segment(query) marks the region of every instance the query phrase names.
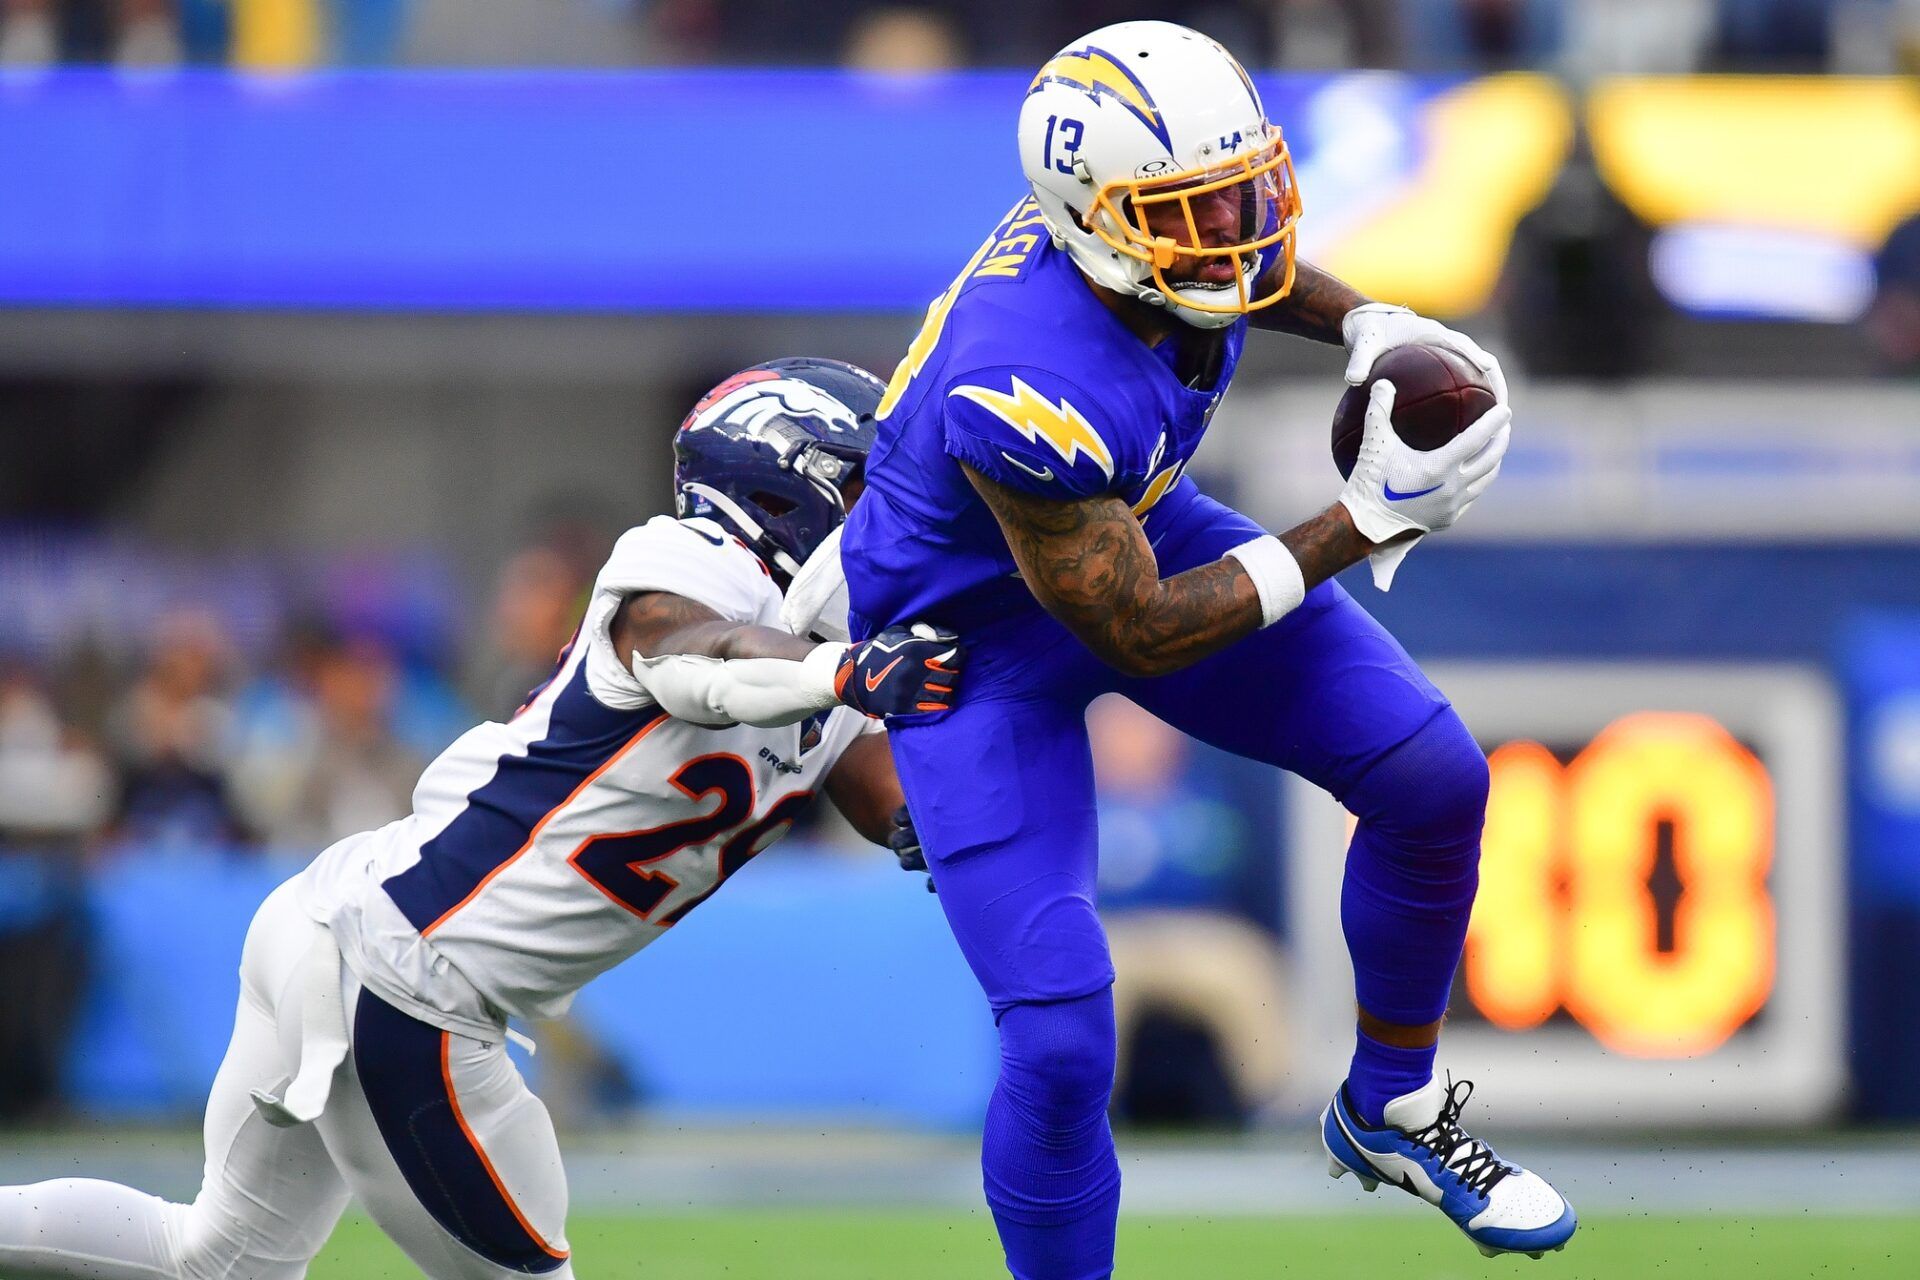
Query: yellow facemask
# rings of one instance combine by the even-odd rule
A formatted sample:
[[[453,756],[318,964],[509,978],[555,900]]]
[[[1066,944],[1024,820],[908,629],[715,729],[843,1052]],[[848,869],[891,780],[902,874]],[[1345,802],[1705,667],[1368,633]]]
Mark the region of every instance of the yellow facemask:
[[[1087,228],[1118,253],[1149,265],[1154,286],[1183,307],[1216,314],[1244,314],[1269,306],[1285,297],[1294,283],[1297,224],[1303,210],[1290,152],[1279,128],[1271,126],[1268,142],[1216,166],[1114,180],[1097,191],[1086,220]],[[1232,304],[1218,305],[1193,296],[1195,281],[1173,282],[1164,274],[1183,258],[1200,263],[1228,258],[1233,268],[1235,284]],[[1239,228],[1232,242],[1208,246],[1204,242],[1195,207],[1217,206],[1230,203]],[[1283,260],[1279,287],[1261,298],[1252,297],[1247,268],[1262,251],[1281,244]],[[1185,235],[1157,234],[1150,225],[1159,209],[1179,208]]]

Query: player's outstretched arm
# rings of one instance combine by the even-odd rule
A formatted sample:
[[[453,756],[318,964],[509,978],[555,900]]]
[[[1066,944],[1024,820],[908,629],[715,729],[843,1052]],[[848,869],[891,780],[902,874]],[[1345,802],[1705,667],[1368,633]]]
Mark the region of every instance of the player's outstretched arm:
[[[828,797],[859,834],[875,844],[886,846],[895,828],[894,815],[906,805],[885,734],[869,732],[857,738],[841,755],[824,784]]]
[[[636,652],[652,657],[681,654],[726,660],[756,658],[803,660],[817,647],[814,642],[778,629],[735,622],[686,597],[662,591],[639,592],[625,600],[611,627],[616,652],[623,654]]]
[[[618,651],[661,657],[674,655],[721,660],[740,673],[742,661],[752,661],[749,671],[767,669],[761,660],[786,660],[789,667],[823,647],[783,631],[732,622],[694,601],[666,592],[646,592],[631,597],[622,608],[612,629]],[[827,795],[856,831],[874,844],[886,846],[897,829],[895,817],[906,804],[886,739],[881,733],[864,734],[844,751],[825,783]],[[793,700],[804,701],[807,694],[800,690]]]
[[[1069,502],[1030,495],[998,483],[962,464],[969,478],[995,514],[1026,582],[1040,603],[1106,663],[1131,676],[1158,676],[1189,666],[1284,615],[1309,589],[1369,555],[1377,546],[1359,534],[1346,507],[1338,503],[1274,539],[1259,539],[1219,560],[1162,580],[1150,543],[1126,502],[1110,495]]]
[[[677,718],[705,725],[749,724],[765,728],[794,723],[842,703],[873,717],[944,712],[953,706],[963,655],[958,636],[923,625],[890,628],[861,643],[813,642],[776,629],[733,621],[690,599],[666,592],[639,592],[623,603],[609,628],[613,651],[658,705]]]
[[[661,590],[636,593],[623,602],[609,628],[614,655],[660,707],[678,719],[705,725],[751,724],[765,728],[794,723],[837,704],[834,676],[846,646],[818,644],[780,630],[734,621],[691,599]]]

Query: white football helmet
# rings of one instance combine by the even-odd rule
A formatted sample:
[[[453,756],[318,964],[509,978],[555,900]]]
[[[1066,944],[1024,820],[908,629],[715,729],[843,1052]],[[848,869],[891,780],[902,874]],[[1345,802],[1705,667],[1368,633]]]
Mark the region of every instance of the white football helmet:
[[[1032,82],[1019,119],[1022,165],[1054,240],[1093,282],[1170,310],[1189,325],[1220,328],[1285,296],[1293,283],[1296,225],[1302,210],[1291,159],[1280,130],[1268,121],[1253,82],[1235,58],[1213,39],[1183,26],[1161,21],[1130,21],[1099,28],[1051,58]],[[1284,255],[1279,289],[1257,298],[1254,288],[1263,252],[1276,244]]]

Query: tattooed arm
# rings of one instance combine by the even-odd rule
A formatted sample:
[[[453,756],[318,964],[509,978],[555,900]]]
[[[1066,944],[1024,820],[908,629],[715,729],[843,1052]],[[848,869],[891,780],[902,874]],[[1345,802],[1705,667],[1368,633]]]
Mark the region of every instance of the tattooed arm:
[[[1149,542],[1127,504],[1113,495],[1068,502],[1033,496],[995,482],[962,463],[969,479],[995,514],[1026,583],[1041,604],[1105,662],[1130,676],[1159,676],[1181,669],[1254,632],[1264,621],[1255,583],[1239,560],[1229,556],[1163,580]],[[1298,564],[1308,589],[1364,558],[1376,547],[1355,530],[1346,507],[1336,504],[1279,537]]]
[[[1349,312],[1369,301],[1365,296],[1330,274],[1299,260],[1292,289],[1284,300],[1251,314],[1250,323],[1262,329],[1292,334],[1335,345],[1343,345],[1342,321]],[[1282,264],[1277,260],[1262,283],[1262,293],[1277,288],[1281,281],[1274,276]]]

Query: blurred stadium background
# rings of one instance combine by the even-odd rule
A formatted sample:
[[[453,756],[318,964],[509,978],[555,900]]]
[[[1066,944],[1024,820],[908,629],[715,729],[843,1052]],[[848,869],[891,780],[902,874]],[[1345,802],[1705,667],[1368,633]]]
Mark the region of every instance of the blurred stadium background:
[[[197,1113],[227,1036],[243,927],[265,892],[330,841],[398,814],[421,764],[474,719],[507,713],[550,663],[613,536],[669,504],[667,437],[696,393],[736,366],[803,351],[890,370],[925,307],[1021,188],[1011,127],[1030,67],[1082,30],[1123,17],[1172,17],[1218,35],[1253,68],[1301,166],[1304,254],[1373,293],[1458,322],[1504,356],[1522,414],[1507,472],[1472,522],[1422,547],[1391,597],[1352,585],[1458,699],[1495,763],[1483,887],[1444,1061],[1487,1084],[1505,1147],[1554,1175],[1594,1224],[1546,1269],[1569,1275],[1911,1273],[1920,1245],[1920,255],[1920,4],[1913,0],[979,0],[0,0],[0,1183],[88,1170],[179,1196],[198,1180]],[[930,899],[883,855],[822,820],[741,877],[694,925],[592,987],[527,1067],[570,1133],[579,1250],[597,1275],[989,1275],[972,1142],[992,1072],[992,1025]],[[1103,793],[1103,899],[1120,971],[1129,1221],[1123,1275],[1468,1274],[1472,1251],[1404,1203],[1367,1204],[1322,1176],[1304,1119],[1344,1060],[1350,992],[1333,906],[1344,817],[1323,799],[1112,703],[1093,710]],[[1278,528],[1332,495],[1325,429],[1340,389],[1336,352],[1277,338],[1255,343],[1200,459],[1205,483]],[[361,1225],[316,1273],[401,1274]]]

